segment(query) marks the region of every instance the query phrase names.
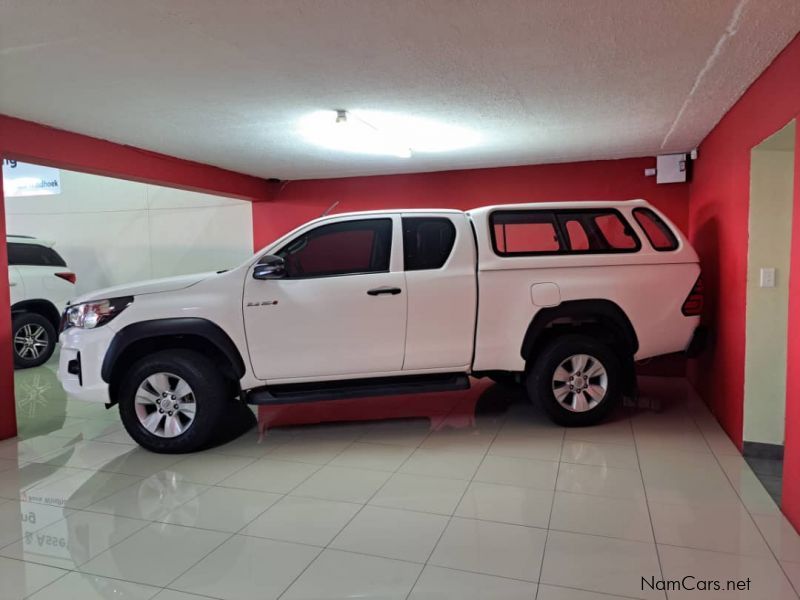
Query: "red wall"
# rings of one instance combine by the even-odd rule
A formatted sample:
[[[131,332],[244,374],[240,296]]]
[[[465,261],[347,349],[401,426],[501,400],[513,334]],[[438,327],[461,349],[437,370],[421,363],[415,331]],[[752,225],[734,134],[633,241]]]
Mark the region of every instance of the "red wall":
[[[795,38],[721,120],[701,144],[690,189],[690,237],[701,258],[708,294],[707,317],[714,330],[714,349],[702,359],[691,363],[689,369],[690,378],[711,407],[732,439],[741,447],[743,423],[743,379],[744,363],[746,276],[748,243],[748,222],[751,148],[779,129],[800,113],[800,38]],[[708,373],[725,374],[725,377],[706,377]]]
[[[17,432],[14,397],[13,360],[12,349],[11,330],[10,293],[8,277],[0,274],[0,440],[15,436]],[[5,232],[5,214],[3,198],[3,185],[2,176],[0,176],[0,232]],[[4,270],[7,263],[7,247],[5,243],[0,243],[0,264]]]
[[[656,166],[653,158],[632,159],[454,171],[416,174],[294,181],[285,183],[270,202],[254,203],[253,208],[254,244],[258,249],[299,225],[318,216],[334,202],[339,202],[333,213],[373,209],[430,207],[468,209],[487,204],[574,200],[611,200],[645,198],[660,209],[686,232],[688,223],[688,184],[656,185],[654,177],[644,177],[643,169]]]
[[[700,254],[708,292],[707,318],[714,332],[713,350],[699,360],[690,362],[688,370],[690,379],[709,404],[729,435],[741,449],[743,430],[743,415],[746,277],[748,245],[748,222],[751,149],[800,114],[800,37],[796,37],[753,84],[702,142],[690,189],[690,238]],[[795,185],[795,199],[792,271],[790,275],[789,373],[783,499],[783,509],[797,527],[800,523],[800,395],[797,365],[800,358],[800,320],[797,315],[800,310],[800,227],[798,217],[800,198],[800,185]]]

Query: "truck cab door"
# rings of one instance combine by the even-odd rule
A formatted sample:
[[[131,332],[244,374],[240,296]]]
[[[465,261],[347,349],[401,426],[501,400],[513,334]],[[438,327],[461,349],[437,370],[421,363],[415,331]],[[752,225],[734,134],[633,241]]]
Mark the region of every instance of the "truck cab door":
[[[477,302],[476,249],[471,223],[465,213],[455,212],[447,213],[409,213],[403,215],[403,255],[408,297],[408,318],[404,370],[432,369],[460,371],[469,370],[472,360],[476,321]]]
[[[351,376],[364,377],[396,373],[402,370],[405,338],[407,293],[402,265],[399,217],[394,215],[378,215],[367,217],[344,217],[302,230],[274,253],[283,260],[285,272],[279,278],[262,280],[253,277],[259,262],[250,268],[244,288],[243,309],[248,349],[254,373],[259,379],[272,381],[290,379],[321,380]]]

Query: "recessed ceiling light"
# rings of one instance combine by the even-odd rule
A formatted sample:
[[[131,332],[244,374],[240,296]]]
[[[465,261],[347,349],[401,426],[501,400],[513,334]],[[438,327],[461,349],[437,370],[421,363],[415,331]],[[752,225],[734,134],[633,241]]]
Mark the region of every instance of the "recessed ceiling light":
[[[471,130],[426,119],[376,111],[355,111],[338,110],[313,112],[300,121],[300,132],[308,141],[323,147],[347,152],[408,158],[414,153],[443,152],[476,145],[478,139],[477,134]]]

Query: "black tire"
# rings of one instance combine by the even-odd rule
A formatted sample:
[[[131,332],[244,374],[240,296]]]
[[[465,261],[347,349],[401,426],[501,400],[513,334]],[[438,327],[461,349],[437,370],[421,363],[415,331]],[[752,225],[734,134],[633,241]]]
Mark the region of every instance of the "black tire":
[[[12,323],[12,344],[15,368],[22,369],[36,367],[41,365],[48,361],[54,352],[57,339],[57,334],[54,327],[49,320],[40,314],[29,312],[15,314]],[[32,355],[33,350],[20,345],[15,341],[21,337],[26,337],[26,326],[29,332],[37,332],[36,342],[46,342],[46,347],[38,346],[35,350],[38,354]]]
[[[537,357],[527,376],[526,385],[529,397],[534,401],[538,401],[541,407],[555,423],[564,426],[586,426],[595,424],[603,420],[622,400],[623,388],[623,372],[619,358],[615,351],[608,345],[591,337],[573,334],[556,338],[547,345]],[[605,370],[605,393],[595,405],[581,412],[576,412],[567,408],[567,404],[574,406],[576,402],[574,391],[567,392],[564,404],[557,399],[555,389],[564,387],[554,383],[554,377],[559,366],[574,355],[587,355],[595,361],[599,362]],[[602,379],[596,377],[589,379],[590,383],[598,384]],[[591,403],[587,394],[581,392],[581,397]],[[594,363],[587,361],[590,368]],[[580,385],[585,385],[582,379]]]
[[[214,363],[201,354],[186,350],[170,350],[157,352],[138,361],[124,375],[119,389],[118,404],[122,422],[129,435],[142,447],[153,452],[167,454],[192,452],[201,449],[211,441],[219,424],[232,401],[228,386]],[[138,390],[148,377],[160,373],[167,373],[183,379],[191,389],[195,405],[195,418],[182,432],[174,437],[163,437],[149,431],[142,423],[137,415],[135,398]]]

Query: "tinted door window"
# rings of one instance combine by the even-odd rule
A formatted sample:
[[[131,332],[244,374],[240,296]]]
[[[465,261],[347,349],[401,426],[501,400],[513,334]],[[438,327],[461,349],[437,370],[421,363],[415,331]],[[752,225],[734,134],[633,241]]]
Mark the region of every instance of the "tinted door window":
[[[406,271],[432,269],[439,269],[445,264],[453,248],[456,232],[455,227],[449,219],[438,217],[411,217],[403,219],[404,267]]]
[[[391,249],[392,219],[371,219],[369,220],[347,221],[318,227],[295,239],[277,253],[286,260],[287,277],[304,278],[388,271]]]
[[[35,244],[8,243],[8,260],[10,265],[39,266],[65,267],[66,263],[60,255],[51,248]]]

